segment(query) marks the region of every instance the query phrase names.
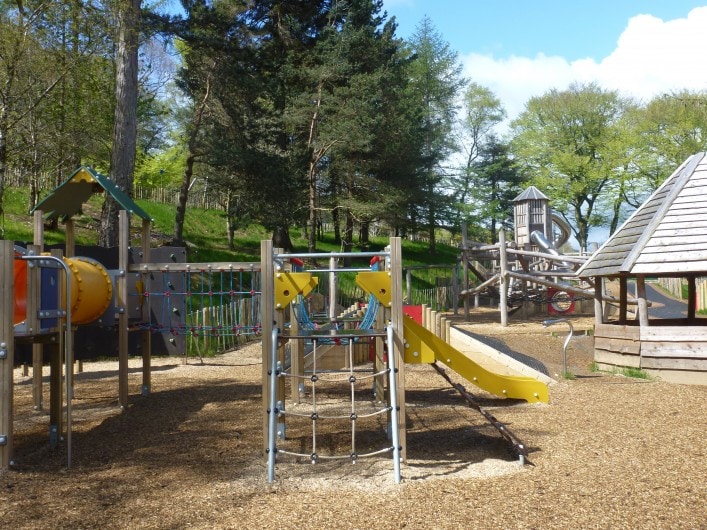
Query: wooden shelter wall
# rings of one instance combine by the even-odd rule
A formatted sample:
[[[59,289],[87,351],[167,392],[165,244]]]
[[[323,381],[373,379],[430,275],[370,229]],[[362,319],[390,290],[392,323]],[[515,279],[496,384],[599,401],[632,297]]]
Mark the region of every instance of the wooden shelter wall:
[[[703,384],[707,384],[707,326],[688,325],[677,320],[667,321],[651,321],[651,326],[643,327],[633,324],[624,325],[609,324],[598,324],[595,329],[595,362],[607,365],[640,368],[649,371],[660,371],[660,376],[667,380],[686,381]]]

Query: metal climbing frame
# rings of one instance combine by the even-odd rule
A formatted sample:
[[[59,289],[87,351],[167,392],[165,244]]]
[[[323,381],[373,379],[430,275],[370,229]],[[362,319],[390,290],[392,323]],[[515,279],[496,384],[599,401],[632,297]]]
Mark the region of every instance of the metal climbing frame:
[[[270,371],[268,382],[269,386],[268,465],[268,481],[273,483],[275,475],[275,462],[278,454],[309,458],[313,465],[320,460],[339,460],[348,459],[354,463],[359,459],[387,453],[392,453],[394,469],[394,478],[396,483],[400,483],[400,449],[398,431],[398,412],[395,355],[388,356],[388,362],[383,370],[356,371],[353,362],[353,346],[356,339],[362,337],[385,337],[387,345],[392,342],[393,329],[390,325],[384,331],[341,330],[331,330],[320,334],[316,332],[306,332],[296,335],[289,334],[287,339],[312,339],[314,343],[314,364],[311,371],[304,375],[294,374],[287,370],[278,359],[277,344],[280,332],[276,327],[273,331],[273,345],[270,357],[270,364],[276,368]],[[364,453],[358,453],[356,439],[358,421],[364,418],[390,414],[391,444],[380,449]],[[350,420],[351,442],[349,454],[339,455],[326,455],[318,453],[317,438],[321,422],[327,420],[343,420]],[[311,423],[312,438],[311,449],[308,453],[297,452],[278,447],[277,439],[284,437],[278,427],[278,419],[287,416],[296,416],[309,419]],[[334,337],[348,340],[349,369],[334,372],[318,370],[316,365],[317,341],[330,339]],[[305,412],[287,411],[282,401],[277,400],[278,379],[289,378],[302,380],[306,379],[311,385],[311,408]],[[386,406],[372,408],[363,413],[356,397],[357,385],[363,385],[381,375],[387,376],[390,400]],[[341,384],[348,385],[350,390],[350,407],[346,412],[328,413],[323,410],[318,400],[317,387],[326,384]]]
[[[263,412],[264,451],[267,456],[268,482],[275,479],[275,465],[279,454],[311,459],[313,464],[320,460],[347,459],[353,462],[361,458],[387,453],[392,454],[395,483],[400,482],[400,463],[405,460],[405,428],[404,365],[402,355],[402,279],[400,238],[391,238],[390,250],[383,252],[352,253],[283,254],[274,251],[270,241],[261,241],[263,368]],[[376,256],[385,258],[389,269],[384,272],[357,270],[369,275],[359,283],[382,304],[377,324],[369,329],[301,329],[295,325],[288,329],[285,324],[287,307],[316,284],[311,278],[312,270],[304,272],[290,272],[286,260],[293,258],[364,258]],[[292,368],[286,363],[285,344],[291,340],[295,343],[310,339],[316,348],[334,342],[348,347],[348,360],[343,370],[319,370],[314,353],[311,369],[305,373]],[[362,419],[386,414],[388,441],[382,448],[359,452],[357,444],[357,426]],[[336,421],[350,421],[351,443],[349,453],[337,455],[325,455],[319,449],[318,437],[324,432],[325,426]],[[277,442],[286,439],[285,423],[287,416],[311,424],[311,443],[304,451],[288,448],[285,442]],[[354,344],[362,338],[375,339],[379,347],[372,369],[355,369],[353,359]],[[320,389],[327,385],[343,385],[347,398],[345,410],[328,411],[320,405]],[[385,404],[376,407],[356,399],[358,390],[366,388],[366,382],[386,380],[387,388]],[[307,405],[287,408],[285,396],[286,380],[293,389],[306,382],[312,388]],[[335,273],[352,270],[333,268],[317,271]],[[384,356],[382,346],[385,341],[387,350]]]

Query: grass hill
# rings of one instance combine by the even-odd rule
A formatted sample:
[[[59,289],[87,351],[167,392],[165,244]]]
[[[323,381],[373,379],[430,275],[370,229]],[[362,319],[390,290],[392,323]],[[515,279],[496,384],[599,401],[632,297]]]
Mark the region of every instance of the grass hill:
[[[253,224],[238,230],[234,241],[235,249],[229,251],[226,233],[226,217],[223,211],[192,208],[187,210],[184,229],[184,237],[189,246],[189,260],[193,262],[232,261],[256,261],[260,259],[260,240],[272,237],[261,225]],[[28,191],[15,188],[7,188],[4,195],[4,215],[0,222],[0,238],[30,243],[33,239],[32,226],[32,217],[28,212]],[[402,240],[404,266],[438,264],[450,264],[456,261],[458,250],[448,245],[437,244],[437,255],[430,255],[427,243]],[[171,238],[176,208],[172,205],[139,200],[137,202],[154,220],[152,228],[154,246],[166,244]],[[96,243],[103,195],[95,195],[85,205],[82,214],[75,217],[74,222],[77,244],[91,245]],[[333,234],[325,234],[323,241],[317,242],[317,250],[325,252],[342,250],[334,242]],[[56,230],[45,229],[45,241],[49,244],[64,242],[63,226]],[[296,251],[307,251],[307,241],[302,238],[300,229],[292,229],[290,235]],[[387,237],[371,237],[369,249],[381,250],[388,242]],[[135,226],[134,237],[139,236],[139,227]]]

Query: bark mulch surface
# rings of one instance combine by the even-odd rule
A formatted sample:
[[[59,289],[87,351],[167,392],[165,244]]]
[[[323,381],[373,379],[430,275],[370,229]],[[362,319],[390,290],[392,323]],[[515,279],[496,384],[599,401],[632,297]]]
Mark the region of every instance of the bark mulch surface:
[[[394,485],[391,459],[387,454],[357,461],[326,461],[313,466],[308,459],[279,455],[275,482],[269,485],[262,449],[261,367],[258,343],[206,360],[153,359],[153,393],[148,397],[140,397],[140,361],[131,359],[130,406],[122,414],[117,406],[117,362],[87,363],[76,379],[73,413],[73,467],[66,470],[66,447],[48,448],[48,413],[31,409],[31,380],[15,370],[15,452],[13,468],[0,476],[0,528],[98,529],[127,528],[425,528],[644,528],[707,529],[707,386],[685,386],[591,371],[592,337],[574,337],[568,349],[568,368],[576,378],[552,384],[550,405],[532,405],[496,399],[459,380],[529,448],[531,465],[521,466],[499,434],[427,365],[407,366],[407,463],[402,465],[403,483]],[[552,377],[561,372],[565,325],[542,328],[541,319],[499,325],[497,312],[479,311],[465,328],[498,347],[528,355],[544,363]],[[351,444],[348,421],[335,425],[327,432],[321,421],[317,452],[349,454]],[[383,419],[360,420],[356,451],[365,452],[386,444]],[[288,426],[288,447],[306,452],[310,422],[298,428],[295,419]],[[591,329],[591,318],[572,318],[576,330]],[[336,390],[321,396],[324,401],[337,399]]]

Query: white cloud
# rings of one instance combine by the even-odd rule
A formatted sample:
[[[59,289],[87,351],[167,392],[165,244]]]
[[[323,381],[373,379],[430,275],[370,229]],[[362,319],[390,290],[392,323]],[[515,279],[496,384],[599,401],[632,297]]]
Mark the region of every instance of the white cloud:
[[[613,52],[598,63],[592,59],[583,59],[570,62],[561,57],[539,54],[533,58],[513,56],[506,58],[496,58],[492,55],[472,53],[461,57],[464,68],[464,75],[492,90],[503,103],[511,119],[521,113],[529,97],[541,95],[552,88],[565,89],[573,82],[597,82],[602,86],[645,101],[659,94],[683,89],[707,90],[707,69],[704,65],[707,55],[707,7],[692,9],[686,18],[664,21],[651,15],[639,15],[630,19]]]

